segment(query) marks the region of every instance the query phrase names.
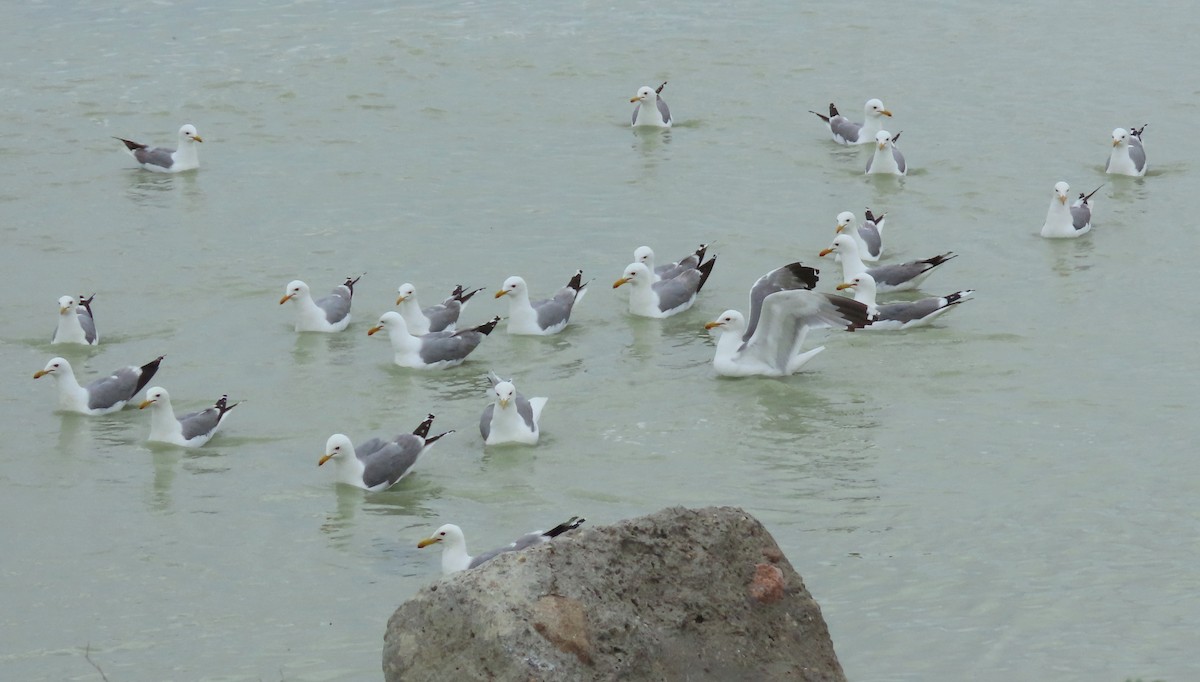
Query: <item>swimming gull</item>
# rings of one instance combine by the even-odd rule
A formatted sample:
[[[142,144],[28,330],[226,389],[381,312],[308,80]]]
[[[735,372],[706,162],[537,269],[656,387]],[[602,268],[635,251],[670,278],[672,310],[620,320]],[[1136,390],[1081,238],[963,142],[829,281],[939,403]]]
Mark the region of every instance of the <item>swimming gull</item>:
[[[1141,136],[1147,124],[1139,128],[1132,128],[1128,131],[1122,128],[1115,128],[1112,134],[1112,148],[1105,169],[1106,173],[1141,177],[1145,175],[1147,169],[1146,158]]]
[[[412,433],[403,433],[389,440],[374,438],[355,446],[346,435],[338,433],[328,437],[324,455],[318,460],[318,467],[331,460],[335,462],[338,480],[343,483],[371,491],[383,491],[395,485],[410,473],[420,457],[437,441],[454,430],[447,431],[435,436],[428,436],[434,417],[431,413]]]
[[[205,444],[215,435],[229,411],[240,403],[228,404],[228,395],[222,395],[212,407],[177,417],[174,413],[168,392],[160,387],[151,387],[147,392],[146,399],[139,405],[139,409],[151,408],[151,428],[148,441],[163,442],[185,447],[198,447]]]
[[[876,217],[868,207],[866,211],[866,218],[860,226],[854,227],[856,218],[854,213],[847,211],[840,212],[836,218],[835,233],[849,234],[854,240],[859,249],[860,258],[865,262],[875,262],[879,260],[882,254],[882,230],[886,213]],[[840,263],[840,255],[835,255],[835,260]]]
[[[534,335],[551,335],[559,332],[567,326],[574,305],[583,299],[586,294],[586,283],[582,283],[582,270],[577,270],[567,284],[556,292],[552,298],[531,302],[525,280],[518,276],[512,276],[505,280],[500,290],[495,293],[495,298],[510,296],[507,332],[511,334]]]
[[[417,335],[440,331],[455,331],[457,322],[469,299],[483,289],[477,289],[467,292],[461,285],[457,285],[451,295],[440,304],[424,308],[418,302],[415,286],[410,283],[404,283],[398,289],[397,305],[408,326],[410,333]]]
[[[403,317],[394,311],[388,311],[380,317],[377,325],[369,329],[367,335],[373,335],[380,330],[386,330],[394,352],[394,361],[398,366],[419,369],[444,369],[462,364],[488,334],[492,332],[501,319],[497,315],[489,321],[474,328],[457,331],[442,331],[416,336],[410,333]]]
[[[101,415],[119,411],[139,392],[146,386],[157,371],[164,356],[160,356],[144,365],[123,367],[114,371],[111,375],[96,380],[84,387],[79,384],[68,361],[60,357],[52,358],[44,368],[33,375],[35,380],[50,374],[55,380],[58,388],[58,405],[60,410],[77,412],[88,415]]]
[[[739,311],[727,310],[705,327],[718,335],[713,365],[719,375],[736,377],[756,375],[779,377],[793,374],[813,357],[824,350],[824,345],[802,352],[802,345],[809,330],[814,328],[837,327],[852,331],[869,323],[866,305],[846,297],[810,291],[818,281],[818,270],[795,262],[772,271],[759,278],[750,291],[749,322]]]
[[[493,372],[488,372],[488,378],[490,385],[489,395],[494,399],[484,410],[480,420],[480,431],[486,445],[492,445],[504,443],[537,444],[540,434],[540,416],[548,398],[544,397],[525,398],[516,388],[511,379],[505,381]]]
[[[860,257],[856,243],[849,235],[839,234],[834,239],[830,247],[821,251],[819,255],[823,257],[832,253],[841,255],[842,281],[847,282],[857,275],[867,271],[876,281],[878,291],[899,291],[916,289],[933,269],[956,256],[951,252],[925,259],[890,265],[882,265],[868,268]]]
[[[902,176],[907,174],[907,166],[903,155],[895,145],[902,133],[892,135],[887,131],[881,131],[875,134],[876,146],[872,156],[868,161],[866,167],[866,174],[888,174]]]
[[[628,305],[630,314],[661,319],[686,311],[693,305],[700,289],[708,277],[715,262],[714,257],[697,268],[690,269],[672,278],[653,282],[651,270],[642,262],[634,262],[627,266],[622,277],[616,280],[613,285],[614,289],[628,283],[632,287]]]
[[[672,126],[672,118],[666,102],[659,95],[667,83],[665,80],[657,89],[653,89],[648,86],[641,87],[630,101],[637,103],[633,111],[631,121],[632,127],[641,127],[646,126],[653,127],[668,128]]]
[[[882,129],[882,116],[892,117],[892,113],[884,105],[881,100],[873,98],[867,101],[864,106],[864,124],[851,121],[839,113],[834,103],[830,103],[828,116],[809,110],[824,121],[836,142],[843,145],[853,145],[864,144],[874,141],[876,133]]]
[[[95,293],[90,297],[85,298],[81,295],[78,299],[65,295],[58,298],[59,310],[59,317],[55,331],[52,336],[51,344],[71,344],[98,345],[98,339],[91,304],[95,297]]]
[[[1054,192],[1040,235],[1046,238],[1071,238],[1078,237],[1091,231],[1091,206],[1088,202],[1095,193],[1099,191],[1100,187],[1086,195],[1081,193],[1076,201],[1068,206],[1069,185],[1063,180],[1054,185]]]
[[[143,169],[158,172],[173,173],[195,169],[199,167],[198,152],[195,144],[204,142],[193,125],[185,124],[179,129],[178,144],[175,149],[150,146],[119,137],[114,138],[123,142],[129,153]]]
[[[562,534],[579,527],[586,520],[572,516],[569,520],[547,531],[534,531],[525,535],[508,545],[473,557],[467,554],[465,537],[460,527],[453,524],[446,524],[437,529],[433,535],[420,541],[417,548],[422,548],[435,544],[442,544],[442,572],[447,575],[469,569],[475,568],[501,554],[523,550],[529,547],[545,543]]]
[[[347,328],[351,320],[350,311],[354,285],[361,279],[361,275],[355,278],[347,278],[344,283],[334,288],[329,296],[314,300],[307,284],[299,280],[294,280],[288,284],[284,295],[280,300],[280,305],[293,300],[297,305],[295,332],[338,332]]]
[[[679,261],[660,265],[656,265],[654,251],[648,246],[641,246],[634,250],[634,261],[643,263],[650,269],[653,281],[657,282],[662,279],[669,279],[689,270],[699,267],[710,244],[701,244],[697,250]]]
[[[838,291],[854,288],[854,299],[866,305],[870,314],[874,319],[863,330],[897,330],[926,325],[958,304],[968,299],[975,292],[971,290],[962,290],[943,297],[928,297],[914,301],[889,303],[880,305],[876,303],[876,287],[874,279],[868,273],[861,273],[850,280],[837,286]]]

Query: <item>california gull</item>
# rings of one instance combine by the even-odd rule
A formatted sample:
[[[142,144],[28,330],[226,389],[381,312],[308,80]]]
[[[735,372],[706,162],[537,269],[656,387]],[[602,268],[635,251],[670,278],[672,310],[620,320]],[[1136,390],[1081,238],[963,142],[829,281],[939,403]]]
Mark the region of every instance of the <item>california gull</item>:
[[[652,280],[656,282],[662,279],[669,279],[689,270],[694,269],[700,266],[710,244],[701,244],[696,251],[677,262],[656,265],[654,251],[648,246],[641,246],[634,250],[634,261],[643,263],[651,270]]]
[[[873,141],[877,132],[882,129],[882,116],[892,117],[892,113],[884,105],[881,100],[872,98],[864,104],[864,124],[851,121],[839,113],[834,103],[830,103],[828,116],[809,110],[825,122],[836,142],[843,145],[852,145],[865,144]]]
[[[453,432],[447,431],[435,436],[428,436],[434,417],[431,413],[412,433],[404,433],[387,440],[375,437],[355,447],[346,435],[338,433],[328,437],[324,455],[317,461],[320,466],[331,460],[335,462],[338,480],[343,483],[371,491],[383,491],[395,485],[411,472],[418,460],[437,440]]]
[[[633,111],[631,121],[632,127],[653,127],[668,128],[672,126],[672,118],[667,104],[660,94],[667,83],[665,80],[657,89],[653,89],[648,86],[641,87],[635,96],[630,99],[631,103],[637,103]]]
[[[58,298],[59,310],[59,316],[56,328],[51,340],[51,344],[71,344],[98,345],[98,339],[91,304],[95,297],[95,293],[90,297],[85,298],[81,295],[78,299],[65,295]]]
[[[377,325],[369,329],[367,334],[372,335],[382,330],[386,330],[394,352],[394,361],[398,366],[419,369],[444,369],[462,364],[466,359],[494,329],[501,319],[497,315],[489,321],[474,328],[457,331],[442,331],[416,336],[410,333],[403,317],[395,311],[388,311],[380,317]]]
[[[535,531],[524,535],[508,545],[473,557],[467,554],[465,537],[461,528],[453,524],[446,524],[437,529],[433,535],[420,541],[417,548],[422,548],[435,544],[442,544],[442,574],[450,574],[477,567],[501,554],[521,550],[548,542],[554,538],[578,527],[584,522],[584,518],[572,517],[569,520],[547,531]]]
[[[537,444],[540,433],[540,415],[549,398],[543,397],[526,398],[517,391],[512,379],[505,381],[493,372],[488,372],[488,378],[490,385],[489,395],[494,401],[483,410],[480,421],[480,431],[485,443],[489,445],[505,443]]]
[[[439,304],[424,308],[418,303],[416,287],[410,283],[404,283],[399,287],[396,302],[400,313],[405,319],[410,333],[418,335],[440,331],[455,331],[457,322],[468,301],[482,289],[466,291],[461,285],[457,285],[449,297]]]
[[[344,283],[334,288],[329,296],[314,300],[307,284],[299,280],[294,280],[288,284],[284,296],[279,300],[280,305],[292,301],[296,303],[295,332],[339,332],[347,328],[351,320],[350,312],[354,285],[361,279],[361,275],[355,278],[347,278]]]
[[[195,144],[204,142],[193,125],[185,124],[179,130],[177,148],[152,147],[119,137],[114,138],[123,142],[129,153],[143,169],[158,172],[173,173],[195,169],[199,167],[198,151]]]
[[[50,374],[56,381],[58,390],[58,405],[60,410],[77,412],[88,415],[101,415],[119,411],[145,387],[157,371],[164,356],[159,357],[139,367],[131,366],[119,368],[109,375],[96,380],[85,387],[79,384],[68,361],[60,357],[52,358],[44,368],[33,375],[34,380]]]
[[[1112,134],[1112,148],[1105,169],[1106,173],[1140,177],[1144,176],[1147,169],[1145,152],[1141,138],[1142,133],[1148,123],[1140,128],[1132,128],[1128,131],[1122,128],[1115,128]]]
[[[814,356],[824,350],[824,345],[803,352],[802,346],[808,331],[815,328],[838,327],[850,331],[865,326],[869,321],[866,305],[846,297],[810,291],[818,281],[818,270],[795,262],[772,271],[759,278],[750,291],[749,321],[738,311],[728,310],[706,325],[706,329],[715,330],[718,336],[713,365],[719,375],[736,377],[758,375],[779,377],[793,374]]]
[[[613,289],[628,283],[631,288],[628,306],[630,314],[654,318],[665,318],[688,310],[694,303],[700,289],[708,277],[715,262],[715,257],[695,268],[687,270],[672,278],[653,281],[651,271],[644,263],[636,262],[629,264],[621,277],[614,282]]]
[[[847,282],[857,275],[867,271],[876,281],[878,291],[899,291],[916,289],[933,269],[956,256],[951,252],[925,259],[896,264],[867,267],[860,257],[856,243],[849,235],[839,234],[834,239],[830,247],[821,251],[819,255],[823,257],[832,253],[841,255],[842,281]]]
[[[1054,191],[1040,235],[1046,238],[1071,238],[1078,237],[1090,231],[1092,210],[1089,200],[1099,191],[1100,187],[1089,194],[1080,194],[1078,199],[1068,206],[1070,186],[1064,180],[1054,185]]]
[[[577,270],[567,284],[556,292],[552,298],[535,301],[530,300],[527,284],[524,279],[518,276],[510,276],[495,294],[495,298],[509,296],[509,314],[506,331],[511,334],[534,335],[551,335],[559,332],[567,326],[574,305],[583,299],[586,294],[586,284],[582,280],[582,270]]]
[[[928,324],[954,306],[968,299],[975,292],[971,290],[962,290],[943,297],[928,297],[914,301],[898,302],[883,304],[876,304],[876,285],[874,279],[868,273],[861,273],[848,281],[838,285],[837,290],[854,289],[854,299],[866,305],[873,320],[863,330],[900,330]]]
[[[168,392],[160,387],[151,387],[147,392],[146,399],[139,405],[139,409],[151,408],[151,427],[148,440],[167,443],[186,447],[198,447],[208,442],[217,432],[229,411],[241,403],[228,404],[228,395],[222,395],[213,406],[199,411],[188,413],[178,417],[174,413]]]
[[[876,133],[875,138],[876,145],[872,156],[868,161],[866,167],[866,174],[888,174],[902,176],[907,175],[907,166],[903,155],[895,145],[902,133],[897,133],[893,136],[887,130]]]

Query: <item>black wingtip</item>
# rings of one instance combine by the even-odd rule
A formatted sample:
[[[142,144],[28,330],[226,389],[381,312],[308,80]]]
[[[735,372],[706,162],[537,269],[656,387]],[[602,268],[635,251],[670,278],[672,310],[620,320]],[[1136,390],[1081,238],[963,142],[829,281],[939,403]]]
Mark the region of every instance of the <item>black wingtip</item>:
[[[1130,131],[1132,135],[1140,140],[1142,134],[1145,129],[1149,124],[1147,123],[1140,128],[1132,127]]]
[[[124,143],[129,151],[135,151],[139,149],[143,149],[147,148],[147,145],[139,143],[126,139],[114,136],[113,137]]]
[[[435,417],[433,413],[429,413],[424,421],[422,422],[414,429],[413,434],[423,438],[427,437]]]
[[[897,132],[893,137],[892,135],[891,141],[892,141],[894,145],[899,140],[901,135],[903,131],[899,131],[901,132]]]
[[[1090,193],[1086,194],[1080,193],[1079,197],[1082,201],[1082,203],[1086,205],[1088,201],[1093,196],[1105,185],[1103,184]]]
[[[220,417],[242,403],[238,403],[228,404],[228,395],[226,394],[220,397],[216,402],[214,406],[218,411]]]
[[[142,390],[151,380],[158,370],[161,363],[166,355],[160,355],[155,359],[147,363],[140,367],[140,373],[137,385],[134,394]]]
[[[464,304],[472,298],[476,294],[483,290],[483,288],[478,288],[469,292],[466,292],[461,284],[457,285],[452,293],[452,298],[462,304]]]
[[[701,273],[701,278],[697,287],[697,292],[699,292],[704,286],[711,273],[716,261],[716,255],[706,262],[702,263],[696,267]]]
[[[829,118],[835,117],[841,115],[833,102],[829,103]]]
[[[848,297],[826,294],[826,298],[835,306],[848,324],[844,329],[851,332],[869,325],[876,317],[869,314],[867,305]]]
[[[346,287],[350,290],[352,297],[355,284],[367,273],[364,272],[363,274],[353,278],[349,277],[346,280],[342,285]]]
[[[667,83],[667,81],[663,81],[661,85],[655,90],[656,94],[661,94],[662,91]]]
[[[82,294],[79,296],[79,300],[78,304],[84,307],[88,311],[88,316],[94,318],[94,316],[91,308],[91,304],[97,294],[93,293],[90,297],[85,298]]]
[[[830,122],[830,117],[822,114],[815,111],[809,110],[809,112],[819,117],[823,122],[828,123]]]
[[[580,269],[576,271],[576,272],[568,282],[567,286],[577,291],[581,290],[585,285],[582,281],[582,270]]]
[[[949,252],[920,261],[928,264],[930,268],[938,266],[958,256],[952,252]]]
[[[479,332],[485,335],[489,335],[497,326],[501,319],[499,316],[495,316],[487,322],[472,329],[471,331]]]
[[[443,437],[456,432],[452,429],[435,436],[429,437],[424,437],[426,447],[434,443]]]
[[[804,285],[803,287],[789,287],[792,288],[803,288],[811,290],[816,287],[819,280],[819,269],[804,265],[797,261],[785,266],[790,275]]]
[[[865,208],[864,219],[877,224],[883,221],[886,216],[886,212],[880,214],[876,217],[873,213],[869,207]]]
[[[543,533],[543,537],[551,538],[556,537],[571,530],[576,529],[585,522],[584,518],[573,516],[568,520]]]

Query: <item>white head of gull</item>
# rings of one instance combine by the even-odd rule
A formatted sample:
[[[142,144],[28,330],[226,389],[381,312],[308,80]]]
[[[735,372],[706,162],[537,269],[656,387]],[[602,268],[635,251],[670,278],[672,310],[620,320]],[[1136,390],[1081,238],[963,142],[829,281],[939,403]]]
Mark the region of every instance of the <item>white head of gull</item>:
[[[1115,128],[1112,133],[1112,148],[1105,169],[1106,173],[1139,177],[1143,177],[1147,169],[1145,152],[1141,138],[1142,133],[1147,126],[1143,125],[1141,129],[1133,127],[1130,131],[1123,128]]]
[[[659,96],[666,82],[664,82],[656,89],[646,86],[641,87],[630,101],[632,103],[637,103],[632,114],[631,123],[632,127],[650,127],[669,128],[672,124],[672,119],[667,103]]]
[[[55,331],[52,336],[51,344],[71,344],[98,345],[98,337],[93,316],[90,305],[94,298],[94,294],[90,297],[77,299],[71,296],[61,296],[58,300],[59,315]]]

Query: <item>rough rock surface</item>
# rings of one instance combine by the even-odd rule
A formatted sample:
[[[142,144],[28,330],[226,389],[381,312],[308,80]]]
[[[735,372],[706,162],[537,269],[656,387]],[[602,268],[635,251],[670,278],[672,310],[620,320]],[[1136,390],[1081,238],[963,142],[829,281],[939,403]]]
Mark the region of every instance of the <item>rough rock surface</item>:
[[[382,658],[387,682],[418,680],[604,680],[837,681],[845,679],[817,604],[765,528],[745,511],[726,507],[693,510],[678,507],[608,526],[578,529],[543,546],[501,556],[479,567],[434,582],[398,608],[388,623]]]

